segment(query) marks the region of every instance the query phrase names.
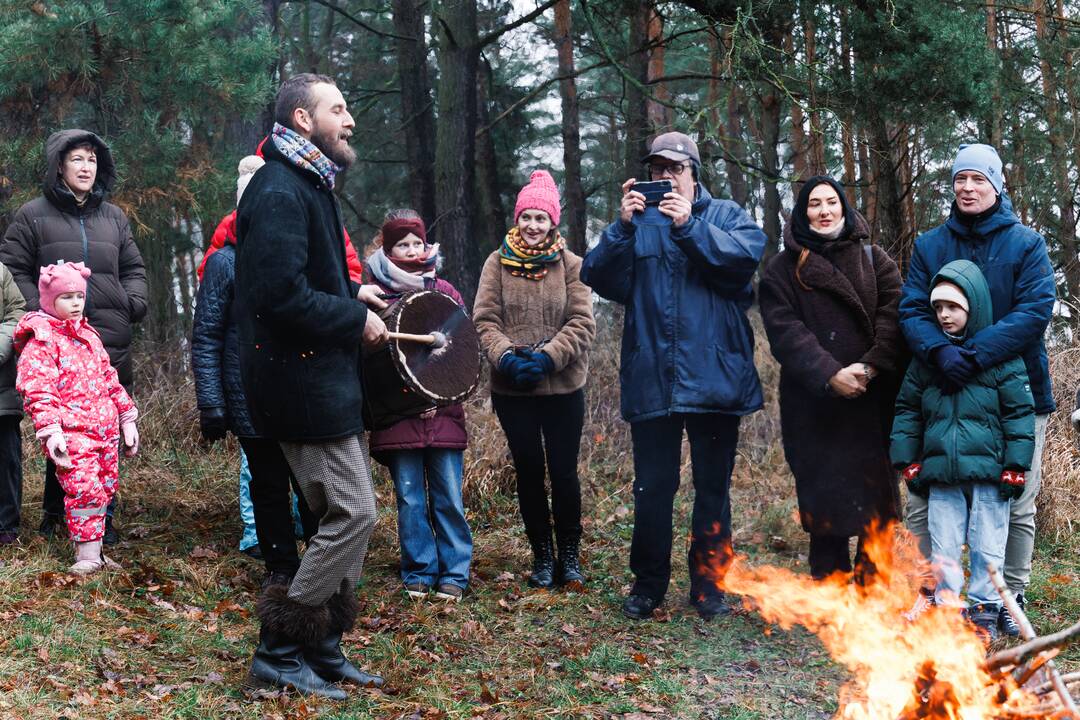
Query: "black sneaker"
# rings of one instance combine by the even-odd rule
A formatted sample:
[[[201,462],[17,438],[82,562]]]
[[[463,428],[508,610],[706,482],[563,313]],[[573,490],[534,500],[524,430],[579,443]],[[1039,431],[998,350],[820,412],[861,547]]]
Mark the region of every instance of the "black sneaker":
[[[691,600],[691,604],[703,620],[708,621],[718,616],[728,615],[732,612],[732,608],[727,604],[723,595],[716,596],[711,595]]]
[[[107,546],[111,546],[115,545],[119,542],[120,538],[118,531],[114,528],[112,517],[106,516],[104,533],[102,539],[102,543]]]
[[[61,517],[50,513],[44,513],[40,524],[37,531],[39,535],[43,537],[47,540],[51,540],[56,533],[57,527],[61,522]]]
[[[998,639],[999,606],[988,603],[972,605],[968,610],[968,618],[975,627],[976,631],[987,645]]]
[[[644,595],[632,594],[627,597],[622,606],[622,614],[630,619],[643,620],[650,618],[657,607],[661,604],[661,600],[656,600]]]
[[[998,628],[1006,635],[1010,637],[1019,637],[1021,633],[1020,627],[1006,607],[1002,605],[998,617]],[[1021,593],[1016,595],[1016,599],[1021,610],[1025,610],[1025,596]]]

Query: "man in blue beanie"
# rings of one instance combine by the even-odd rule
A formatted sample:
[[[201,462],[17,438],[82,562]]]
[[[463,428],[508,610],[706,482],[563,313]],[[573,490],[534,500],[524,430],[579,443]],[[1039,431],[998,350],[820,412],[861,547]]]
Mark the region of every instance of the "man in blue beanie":
[[[984,144],[961,145],[952,168],[954,200],[947,222],[921,235],[916,241],[900,303],[900,324],[913,353],[940,373],[941,388],[947,393],[956,393],[981,371],[1017,356],[1024,359],[1036,410],[1036,445],[1034,458],[1021,497],[1012,501],[1004,571],[1006,583],[1023,608],[1024,593],[1030,578],[1035,529],[1035,500],[1041,481],[1041,461],[1048,416],[1055,409],[1044,340],[1055,302],[1055,279],[1043,236],[1022,224],[1003,188],[1002,162],[995,148]],[[936,322],[929,302],[930,282],[943,265],[960,258],[974,262],[986,277],[992,296],[993,323],[959,346],[951,343]],[[930,554],[926,499],[909,493],[905,523],[918,538],[924,555]],[[1019,628],[1003,607],[999,620],[1001,630],[1012,636],[1019,635]]]

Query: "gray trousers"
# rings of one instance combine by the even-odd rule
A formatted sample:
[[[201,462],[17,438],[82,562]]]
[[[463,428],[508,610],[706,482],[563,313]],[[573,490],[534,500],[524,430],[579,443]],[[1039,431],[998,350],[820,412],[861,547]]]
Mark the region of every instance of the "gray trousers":
[[[1025,475],[1025,485],[1022,495],[1011,503],[1008,534],[1003,573],[1008,588],[1015,594],[1023,594],[1030,580],[1035,531],[1036,498],[1040,490],[1042,458],[1049,415],[1036,415],[1035,430],[1035,451],[1031,468]],[[908,492],[905,514],[905,524],[918,540],[920,550],[926,558],[931,557],[931,544],[928,523],[928,500]]]
[[[342,590],[351,592],[360,578],[368,545],[376,520],[375,497],[366,444],[361,434],[331,441],[316,443],[280,442],[281,448],[312,512],[319,520],[318,532],[309,540],[299,568],[291,583],[288,595],[291,600],[311,606],[323,605],[331,596]]]

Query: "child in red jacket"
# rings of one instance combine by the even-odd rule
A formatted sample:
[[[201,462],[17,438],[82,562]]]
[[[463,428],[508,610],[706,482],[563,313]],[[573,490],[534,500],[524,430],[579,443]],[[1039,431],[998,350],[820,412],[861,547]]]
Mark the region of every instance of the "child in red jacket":
[[[46,454],[57,466],[58,479],[65,492],[66,521],[75,546],[76,561],[69,571],[83,575],[93,573],[110,561],[101,554],[106,509],[116,490],[118,479],[118,442],[122,432],[126,455],[133,456],[138,450],[137,409],[120,383],[99,336],[83,317],[89,271],[83,264],[66,262],[43,267],[39,277],[40,310],[24,315],[15,330],[15,347],[19,354],[16,385]]]
[[[402,582],[409,597],[421,599],[434,589],[436,598],[458,602],[468,585],[472,555],[472,539],[462,500],[463,452],[467,445],[464,408],[459,404],[437,409],[433,408],[417,417],[403,419],[388,428],[370,433],[371,456],[391,470],[397,500]],[[433,290],[443,292],[463,306],[461,295],[450,283],[436,275],[441,259],[438,244],[428,244],[423,219],[414,210],[391,210],[379,233],[380,246],[365,262],[365,280],[378,284],[391,304],[408,291]]]

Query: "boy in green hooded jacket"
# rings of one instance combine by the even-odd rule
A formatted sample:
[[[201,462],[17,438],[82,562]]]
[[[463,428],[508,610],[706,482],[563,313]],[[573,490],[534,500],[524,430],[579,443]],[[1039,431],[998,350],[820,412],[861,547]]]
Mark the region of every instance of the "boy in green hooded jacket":
[[[991,638],[996,638],[1001,601],[986,570],[989,563],[1001,568],[1007,543],[1010,502],[1024,491],[1024,473],[1030,469],[1035,447],[1035,412],[1024,360],[1017,357],[981,371],[972,382],[962,387],[951,384],[943,374],[916,359],[910,365],[897,400],[890,456],[895,467],[901,470],[910,492],[929,498],[928,516],[933,562],[938,583],[934,598],[938,604],[957,604],[964,584],[961,554],[965,542],[969,549],[971,572],[967,593],[969,618]],[[945,265],[933,279],[930,299],[937,319],[947,337],[964,352],[975,353],[964,343],[993,320],[989,288],[979,268],[969,260],[956,260]]]

